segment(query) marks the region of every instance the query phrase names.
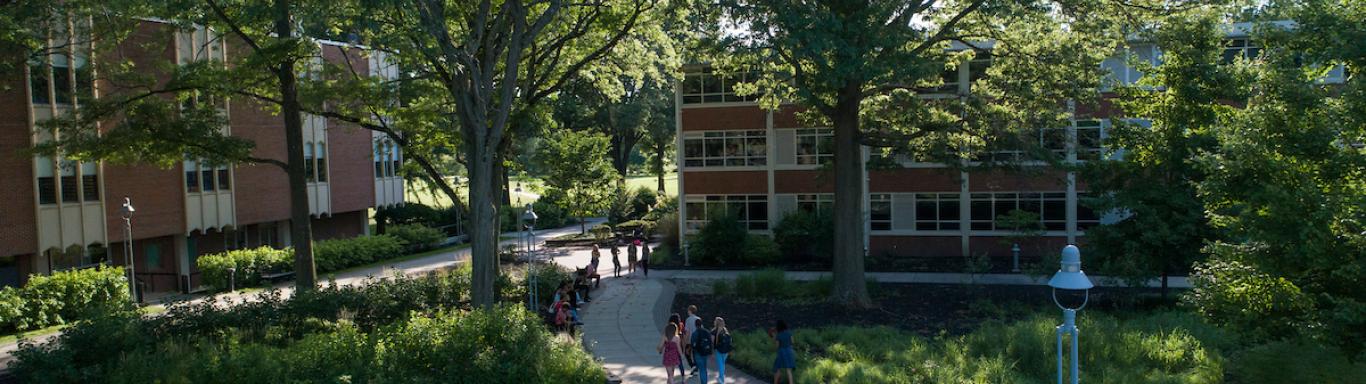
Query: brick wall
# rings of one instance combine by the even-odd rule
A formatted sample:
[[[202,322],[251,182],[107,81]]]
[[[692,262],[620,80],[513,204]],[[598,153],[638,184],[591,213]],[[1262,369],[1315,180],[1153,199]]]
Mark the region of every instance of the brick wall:
[[[685,171],[682,175],[686,194],[692,195],[711,194],[767,194],[767,175],[765,171],[707,171],[703,172],[695,171]]]
[[[786,170],[774,172],[774,193],[784,194],[799,193],[834,193],[834,171],[822,170]]]
[[[892,170],[869,170],[869,192],[955,192],[960,190],[960,173],[956,170],[948,168],[905,168]]]
[[[10,87],[0,93],[0,197],[0,222],[0,256],[36,253],[36,230],[35,183],[32,158],[22,153],[29,148],[31,140],[29,126],[30,112],[28,108],[28,88],[22,71],[0,78],[0,89]]]
[[[330,217],[314,219],[312,225],[314,240],[318,241],[330,239],[345,238],[355,237],[363,234],[365,229],[363,225],[367,212],[365,211],[353,211],[334,214]]]
[[[682,110],[682,131],[727,130],[766,130],[766,112],[756,106],[733,106],[726,107],[690,108]]]

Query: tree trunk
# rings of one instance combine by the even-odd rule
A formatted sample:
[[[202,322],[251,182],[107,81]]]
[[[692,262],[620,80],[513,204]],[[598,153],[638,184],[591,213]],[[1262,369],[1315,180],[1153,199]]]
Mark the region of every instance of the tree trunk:
[[[579,217],[580,222],[581,226],[581,235],[586,233],[586,221],[584,217]]]
[[[466,145],[470,153],[467,166],[470,176],[469,190],[470,214],[468,233],[471,241],[471,297],[475,308],[492,309],[496,299],[494,283],[497,273],[496,247],[498,232],[496,216],[497,210],[493,196],[494,191],[493,158],[492,149],[477,145]]]
[[[859,307],[870,307],[871,301],[867,292],[864,274],[864,217],[862,208],[865,195],[863,188],[863,164],[859,141],[859,109],[861,89],[857,83],[851,82],[839,91],[833,117],[835,149],[834,168],[835,181],[834,208],[834,225],[835,229],[833,269],[834,286],[832,292],[832,299],[850,306]]]
[[[281,101],[281,113],[283,118],[286,140],[288,163],[287,177],[290,190],[290,228],[295,258],[295,279],[296,290],[303,291],[315,289],[316,284],[316,272],[312,250],[311,222],[304,163],[301,112],[297,91],[297,80],[295,70],[294,59],[288,57],[276,68],[276,75],[280,81]],[[275,33],[282,39],[292,38],[289,0],[275,0]]]
[[[620,176],[616,181],[618,189],[624,189],[625,185],[625,180],[628,174],[628,170],[630,149],[634,146],[634,141],[625,135],[619,135],[613,137],[610,142],[611,159],[613,167]]]

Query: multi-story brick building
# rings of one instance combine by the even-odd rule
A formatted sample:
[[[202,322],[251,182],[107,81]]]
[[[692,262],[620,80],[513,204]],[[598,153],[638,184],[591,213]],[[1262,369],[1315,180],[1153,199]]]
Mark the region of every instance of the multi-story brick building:
[[[85,56],[72,47],[41,62],[31,62],[23,73],[11,73],[0,79],[9,87],[0,96],[0,241],[0,284],[22,285],[30,275],[103,264],[123,265],[126,240],[121,209],[126,196],[136,208],[132,221],[133,260],[138,280],[150,291],[187,291],[199,286],[198,255],[245,247],[290,245],[288,185],[285,172],[274,165],[216,165],[193,158],[168,169],[147,165],[119,165],[30,156],[25,150],[51,136],[36,129],[38,122],[81,108],[83,98],[98,97],[104,85],[89,75]],[[313,234],[318,239],[354,236],[367,233],[370,208],[403,204],[403,182],[396,172],[402,158],[396,146],[375,132],[305,113],[303,120]],[[161,63],[181,63],[211,59],[224,60],[242,48],[207,30],[182,31],[167,23],[143,20],[117,53],[165,81],[166,74],[157,69]],[[232,99],[217,102],[228,120],[227,133],[255,142],[253,157],[286,161],[283,119],[251,100]],[[359,46],[318,40],[322,61],[351,64],[357,72],[394,79],[398,71],[379,53],[364,52]],[[344,51],[352,60],[343,60]]]
[[[761,109],[752,97],[737,96],[732,90],[732,80],[743,81],[743,76],[715,76],[705,65],[689,66],[676,95],[677,145],[680,168],[679,187],[682,198],[680,226],[691,233],[709,221],[709,214],[734,215],[754,233],[767,233],[789,213],[798,210],[821,211],[833,209],[834,177],[822,170],[821,163],[833,158],[832,129],[806,126],[797,119],[798,105],[785,105],[774,111]],[[1103,220],[1078,201],[1086,194],[1086,185],[1072,173],[1050,169],[1040,162],[1029,172],[984,171],[968,172],[941,163],[921,162],[902,156],[893,160],[899,167],[864,171],[867,203],[864,207],[866,246],[870,256],[915,257],[964,256],[986,254],[997,258],[1011,255],[1011,244],[1003,240],[1013,233],[997,224],[997,217],[1017,209],[1039,214],[1043,235],[1021,244],[1026,253],[1054,252],[1065,244],[1077,243],[1087,229]],[[1106,152],[1103,146],[1114,109],[1108,101],[1114,94],[1104,91],[1095,107],[1075,107],[1069,126],[1038,129],[1039,145],[1069,162],[1099,160]],[[1109,84],[1133,84],[1143,75],[1128,62],[1129,57],[1156,65],[1161,55],[1154,44],[1137,41],[1102,64],[1110,73]],[[944,86],[926,98],[952,98],[969,93],[971,82],[983,74],[990,59],[972,61],[944,74]],[[1223,56],[1228,62],[1237,57],[1255,57],[1260,49],[1249,38],[1250,24],[1232,24]],[[1029,162],[1023,151],[1004,151],[987,154],[999,160]],[[1337,68],[1325,81],[1342,81],[1342,68]]]

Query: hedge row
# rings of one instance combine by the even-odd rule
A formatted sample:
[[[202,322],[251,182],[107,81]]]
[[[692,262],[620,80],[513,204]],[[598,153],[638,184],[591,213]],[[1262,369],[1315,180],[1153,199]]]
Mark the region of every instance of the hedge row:
[[[0,330],[5,332],[30,330],[95,317],[114,311],[131,309],[128,284],[122,267],[98,266],[91,268],[56,272],[47,276],[33,275],[23,288],[6,287],[0,291]]]
[[[315,264],[318,272],[331,272],[388,259],[406,254],[408,249],[424,249],[440,242],[434,238],[441,235],[430,228],[422,227],[423,229],[404,230],[407,241],[392,235],[365,236],[346,239],[327,240],[316,242],[313,247]],[[196,263],[203,276],[203,283],[217,289],[226,289],[229,285],[230,268],[236,268],[236,287],[260,285],[263,274],[292,270],[293,250],[262,247],[254,249],[236,250],[199,257]]]
[[[288,271],[292,269],[293,257],[292,248],[278,249],[268,247],[261,247],[253,249],[234,250],[221,253],[201,256],[197,259],[196,263],[201,273],[203,284],[220,289],[228,289],[230,279],[230,269],[235,269],[236,287],[254,286],[260,283],[262,275],[274,272]]]

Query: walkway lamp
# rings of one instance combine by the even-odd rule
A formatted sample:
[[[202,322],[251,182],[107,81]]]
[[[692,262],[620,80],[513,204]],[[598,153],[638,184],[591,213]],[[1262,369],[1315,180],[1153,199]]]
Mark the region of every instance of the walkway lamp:
[[[1012,253],[1012,271],[1017,273],[1021,271],[1019,264],[1019,258],[1021,249],[1018,243],[1014,243],[1011,249]]]
[[[532,254],[534,242],[534,234],[533,229],[538,216],[533,209],[533,204],[527,204],[524,212],[521,218],[525,224],[524,227],[526,242],[528,298],[529,310],[534,312],[538,310],[537,306],[538,288],[538,274],[534,273],[532,269],[535,265]]]
[[[1074,245],[1068,245],[1062,250],[1060,268],[1047,284],[1052,288],[1052,296],[1056,305],[1063,310],[1064,323],[1056,328],[1057,354],[1058,384],[1064,383],[1063,364],[1063,334],[1069,334],[1071,339],[1070,383],[1075,384],[1079,383],[1079,362],[1078,341],[1079,333],[1076,327],[1076,313],[1084,307],[1089,299],[1089,289],[1095,287],[1080,268],[1080,250]],[[1058,300],[1058,289],[1075,293],[1079,290],[1082,295],[1081,303],[1075,307],[1065,305]]]
[[[131,219],[134,215],[135,209],[132,205],[129,197],[125,196],[124,201],[120,210],[120,215],[124,221],[124,250],[125,262],[128,272],[128,280],[130,288],[130,299],[136,303],[140,302],[138,292],[137,283],[135,277],[135,271],[133,251],[133,240],[131,228]]]

